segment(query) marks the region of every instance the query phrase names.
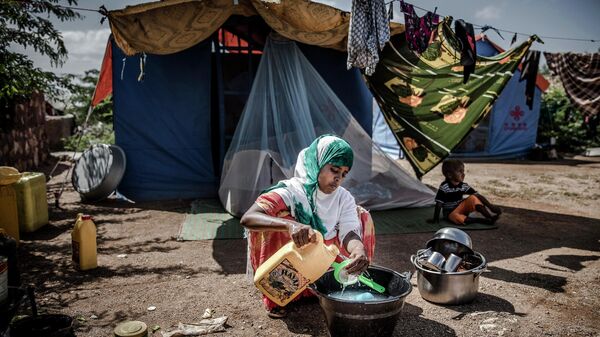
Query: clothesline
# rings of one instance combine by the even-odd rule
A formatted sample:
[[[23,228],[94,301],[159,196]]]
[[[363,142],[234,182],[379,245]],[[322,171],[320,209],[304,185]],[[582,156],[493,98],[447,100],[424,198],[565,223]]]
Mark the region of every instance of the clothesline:
[[[592,39],[570,38],[560,37],[544,36],[537,34],[536,35],[541,38],[546,39],[564,40],[573,41],[589,42],[596,43],[600,42],[600,39]],[[501,29],[495,27],[491,27],[487,25],[481,25],[472,23],[473,26],[480,29],[486,26],[499,31],[508,33],[521,35],[526,36],[530,36],[534,35],[534,34],[530,34],[519,32]],[[422,10],[426,12],[433,12],[433,11],[420,7],[416,5],[412,4],[413,7]],[[400,0],[391,0],[385,4],[388,5],[394,2],[398,2]],[[442,15],[436,12],[440,17],[444,17],[447,15]]]
[[[591,39],[571,38],[559,37],[538,35],[536,34],[539,38],[548,39],[560,40],[573,41],[586,42],[599,43],[600,39]],[[106,15],[102,10],[98,10],[86,8],[66,6],[60,5],[55,5],[62,8],[67,9],[86,11],[97,12],[103,15]],[[531,34],[502,29],[494,27],[490,27],[502,32],[521,35],[526,36],[531,36],[535,34]],[[431,12],[433,11],[418,6],[413,4],[413,8],[414,7],[427,12]],[[474,28],[475,26],[480,29],[488,25],[481,25],[473,23]],[[386,6],[387,5],[400,0],[393,0],[386,2]],[[437,14],[442,17],[445,17],[445,15]]]

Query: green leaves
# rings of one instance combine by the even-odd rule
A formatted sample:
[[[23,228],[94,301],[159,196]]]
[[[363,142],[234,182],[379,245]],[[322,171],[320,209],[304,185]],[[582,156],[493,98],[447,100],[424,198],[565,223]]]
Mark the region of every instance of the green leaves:
[[[551,137],[555,137],[557,149],[562,152],[580,152],[589,147],[595,147],[600,146],[600,135],[590,131],[584,122],[585,118],[584,114],[572,106],[563,88],[560,86],[553,85],[542,97],[540,113],[539,129],[538,133],[541,139],[547,141]]]
[[[49,18],[53,16],[62,21],[69,21],[81,18],[79,14],[70,9],[59,6],[60,0],[30,1],[4,0],[0,2],[0,109],[5,108],[17,100],[25,99],[36,91],[44,92],[48,96],[55,98],[62,94],[69,85],[69,81],[54,74],[35,67],[32,61],[25,55],[9,50],[16,45],[26,49],[31,48],[38,53],[47,56],[53,66],[62,65],[67,57],[67,52],[60,32],[55,29]],[[64,3],[71,5],[78,5],[76,0],[68,0]]]

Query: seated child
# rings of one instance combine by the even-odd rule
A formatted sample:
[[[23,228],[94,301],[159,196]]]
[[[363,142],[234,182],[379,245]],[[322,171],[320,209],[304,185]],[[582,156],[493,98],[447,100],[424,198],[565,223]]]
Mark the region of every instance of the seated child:
[[[445,181],[441,183],[435,198],[436,204],[434,213],[434,217],[431,221],[438,223],[439,219],[440,208],[443,212],[443,216],[455,224],[460,225],[465,225],[476,222],[486,224],[494,224],[497,220],[502,211],[498,206],[493,205],[484,197],[463,181],[465,176],[464,171],[464,164],[460,160],[452,159],[446,159],[442,165],[442,172],[445,177]],[[486,218],[479,218],[469,217],[469,214],[476,211],[483,215]],[[469,196],[463,200],[464,194]]]

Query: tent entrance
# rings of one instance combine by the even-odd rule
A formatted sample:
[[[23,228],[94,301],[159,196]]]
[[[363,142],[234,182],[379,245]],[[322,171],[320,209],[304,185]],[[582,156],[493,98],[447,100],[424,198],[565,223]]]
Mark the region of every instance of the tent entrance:
[[[225,154],[231,142],[240,117],[248,99],[261,56],[265,38],[270,29],[259,16],[252,17],[232,16],[212,37],[212,49],[211,112],[211,118],[213,165],[216,173],[220,174]]]

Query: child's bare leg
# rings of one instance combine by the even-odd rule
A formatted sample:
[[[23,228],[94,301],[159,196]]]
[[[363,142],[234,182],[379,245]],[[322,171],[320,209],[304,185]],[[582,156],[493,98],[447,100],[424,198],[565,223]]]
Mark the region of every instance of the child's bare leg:
[[[491,219],[492,215],[484,205],[479,204],[474,206],[477,212],[481,213],[484,217],[489,219],[490,217]]]
[[[482,204],[494,213],[498,215],[500,215],[502,212],[501,208],[497,206],[490,203],[486,198],[481,195],[477,194],[477,198],[482,202]]]

